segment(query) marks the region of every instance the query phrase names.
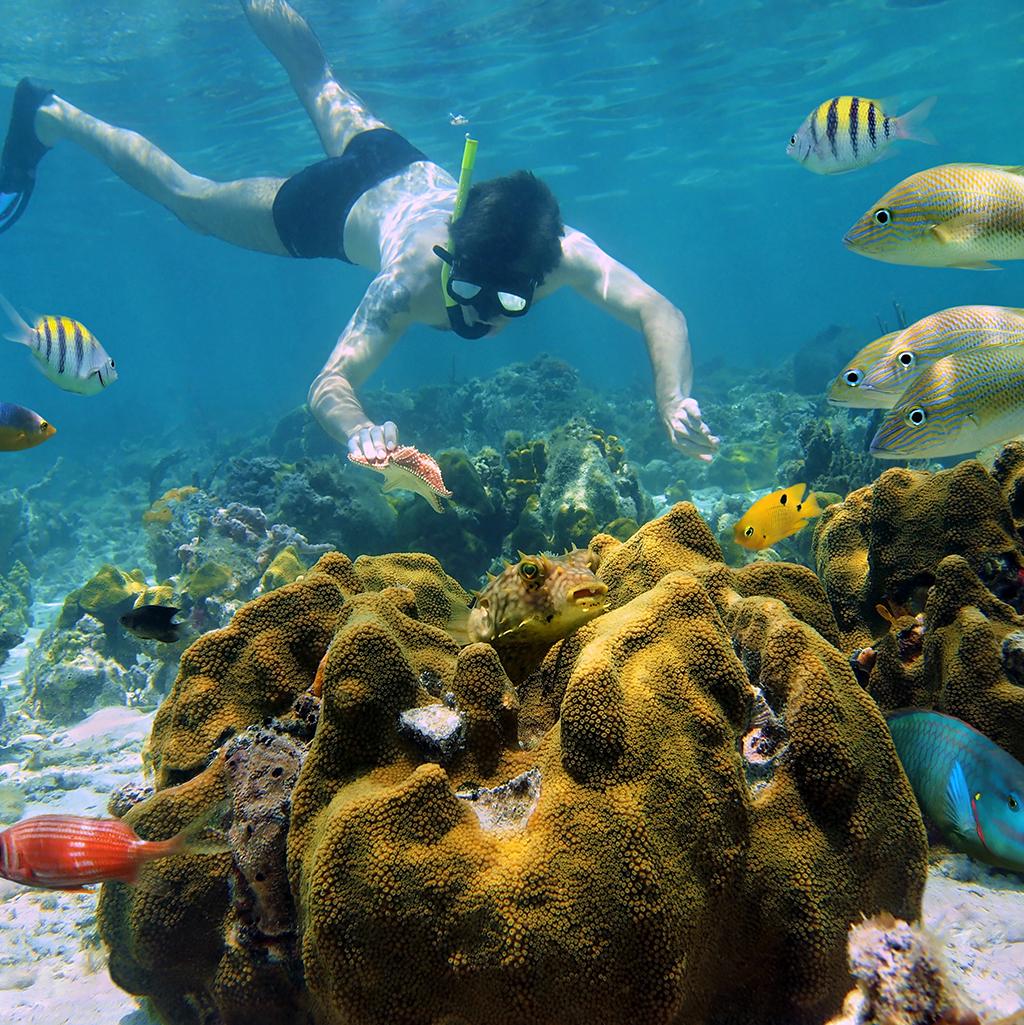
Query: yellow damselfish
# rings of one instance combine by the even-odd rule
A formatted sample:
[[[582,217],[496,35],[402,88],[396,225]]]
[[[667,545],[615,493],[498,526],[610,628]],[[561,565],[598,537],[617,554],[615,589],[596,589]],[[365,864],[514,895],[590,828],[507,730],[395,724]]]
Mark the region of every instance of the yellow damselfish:
[[[805,527],[811,519],[821,514],[822,510],[813,491],[805,496],[807,484],[801,483],[774,492],[758,499],[734,526],[734,541],[748,550],[756,551],[769,547],[779,541],[796,533]]]

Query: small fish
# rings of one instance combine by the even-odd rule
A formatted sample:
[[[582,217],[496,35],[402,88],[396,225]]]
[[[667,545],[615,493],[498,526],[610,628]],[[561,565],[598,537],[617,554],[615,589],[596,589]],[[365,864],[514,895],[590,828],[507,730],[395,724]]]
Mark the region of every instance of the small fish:
[[[472,607],[454,615],[448,631],[463,644],[480,641],[519,644],[554,643],[605,611],[608,588],[593,572],[593,555],[586,549],[577,549],[560,556],[522,554],[519,562],[509,565],[479,592]]]
[[[55,434],[56,430],[49,421],[45,420],[32,410],[12,403],[0,402],[0,451],[18,451],[34,447],[44,442]]]
[[[4,335],[7,339],[28,347],[44,375],[61,389],[83,395],[94,395],[118,379],[114,363],[94,335],[78,321],[62,316],[45,316],[38,319],[34,327],[30,327],[4,297],[0,295],[0,303],[13,325],[13,330]]]
[[[201,835],[225,809],[219,805],[211,814],[202,816],[175,836],[163,841],[143,841],[127,823],[119,819],[103,819],[61,814],[38,815],[21,821],[0,832],[0,877],[29,886],[52,889],[78,890],[87,885],[112,881],[134,884],[143,865],[152,860],[188,853],[201,854],[219,853],[231,849],[225,840],[210,842]]]
[[[994,269],[993,259],[1024,259],[1024,167],[961,163],[943,165],[919,172],[896,185],[871,206],[844,236],[843,243],[856,253],[885,262],[932,267],[954,267],[979,270]]]
[[[936,101],[936,97],[931,97],[903,115],[890,118],[878,101],[854,96],[840,96],[824,102],[810,113],[790,140],[786,151],[788,155],[812,172],[819,174],[837,174],[859,169],[881,158],[892,142],[898,139],[911,139],[934,144],[935,138],[921,125]]]
[[[153,605],[142,605],[134,608],[121,616],[119,621],[123,627],[138,638],[146,640],[155,640],[167,643],[174,643],[180,639],[182,624],[172,621],[174,615],[180,611],[177,607]]]
[[[744,548],[753,551],[762,550],[803,529],[813,517],[820,515],[823,510],[818,504],[815,494],[811,491],[805,498],[806,484],[800,483],[764,496],[756,501],[733,527],[735,542]]]
[[[880,424],[870,444],[871,454],[879,458],[900,459],[934,458],[972,453],[1024,433],[1024,345],[995,345],[955,352],[934,362],[915,378]]]
[[[832,382],[827,394],[828,401],[833,404],[853,408],[889,408],[883,402],[884,397],[870,391],[865,391],[861,386],[866,374],[889,350],[892,343],[898,338],[902,331],[895,331],[882,336],[866,345],[852,358]]]
[[[445,486],[439,466],[433,457],[410,446],[400,446],[387,454],[384,460],[370,461],[361,456],[350,452],[347,458],[355,464],[373,469],[384,476],[385,482],[381,490],[386,493],[396,489],[408,490],[420,495],[438,513],[442,512],[440,497],[452,498],[452,494]]]
[[[886,718],[898,755],[923,812],[936,823],[952,846],[982,861],[1013,870],[1024,871],[1024,765],[982,733],[957,718],[929,710],[907,709],[890,713]]]
[[[449,117],[449,124],[453,126],[463,126],[469,124],[469,119],[463,115],[453,112],[449,112],[448,119]]]

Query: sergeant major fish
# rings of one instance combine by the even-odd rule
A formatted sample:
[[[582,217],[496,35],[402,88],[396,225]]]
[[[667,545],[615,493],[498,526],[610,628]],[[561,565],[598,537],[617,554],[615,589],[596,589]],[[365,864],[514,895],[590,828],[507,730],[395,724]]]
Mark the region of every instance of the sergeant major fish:
[[[937,99],[933,96],[901,116],[892,117],[887,115],[878,101],[854,96],[840,96],[824,102],[810,113],[790,140],[785,152],[812,172],[819,174],[839,174],[863,167],[879,159],[895,139],[913,139],[934,144],[935,138],[921,126]]]
[[[813,492],[809,493],[805,499],[806,484],[800,483],[764,496],[756,501],[733,527],[734,539],[737,544],[751,551],[762,550],[803,529],[813,517],[820,515],[822,511]]]
[[[34,447],[47,440],[55,434],[56,430],[49,421],[45,420],[32,410],[12,403],[0,402],[0,451],[19,451]]]
[[[907,709],[890,713],[886,718],[898,755],[923,812],[938,825],[952,846],[990,864],[1024,872],[1024,765],[982,733],[957,718],[929,710]]]
[[[213,812],[198,819],[172,838],[160,841],[142,840],[129,824],[119,819],[103,819],[64,814],[39,815],[21,821],[0,832],[0,877],[32,887],[76,890],[90,884],[112,881],[134,884],[143,865],[150,861],[186,853],[209,854],[230,850],[226,841],[210,843],[200,835],[224,808],[218,807]]]
[[[1024,310],[999,306],[972,305],[949,308],[922,318],[899,332],[887,349],[866,370],[860,382],[860,392],[865,396],[873,396],[881,408],[892,408],[916,376],[938,359],[961,350],[991,345],[1024,345]]]
[[[587,549],[576,549],[562,556],[524,555],[491,580],[477,595],[474,603],[461,622],[454,620],[449,630],[457,639],[469,642],[480,641],[523,644],[552,643],[566,636],[591,619],[606,611],[607,585],[593,574],[594,558]]]
[[[29,326],[5,298],[0,295],[0,303],[10,319],[14,330],[4,335],[7,339],[28,347],[42,373],[61,389],[83,395],[93,395],[103,390],[117,379],[115,364],[94,335],[78,321],[62,316],[45,316],[38,319],[34,327]]]
[[[848,231],[842,242],[853,251],[884,262],[924,266],[993,269],[992,259],[1024,259],[1024,167],[960,163],[943,165],[913,174],[881,196]]]
[[[934,362],[914,379],[880,424],[870,444],[871,454],[879,458],[904,459],[931,458],[967,454],[1012,438],[1024,431],[1024,345],[995,345],[957,351]]]

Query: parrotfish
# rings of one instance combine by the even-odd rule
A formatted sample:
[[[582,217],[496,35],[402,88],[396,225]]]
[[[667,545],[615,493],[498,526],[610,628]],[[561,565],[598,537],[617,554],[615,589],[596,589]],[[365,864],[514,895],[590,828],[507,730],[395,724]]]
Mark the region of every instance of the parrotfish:
[[[891,408],[916,376],[937,360],[958,351],[990,345],[1024,345],[1024,310],[998,306],[970,305],[949,308],[922,318],[898,333],[886,351],[868,367],[860,383],[860,391],[866,395],[878,396],[880,406]]]
[[[823,511],[812,491],[805,498],[806,484],[802,483],[766,495],[756,501],[733,527],[735,543],[749,550],[756,551],[769,547],[777,542],[798,532]]]
[[[870,453],[879,458],[902,459],[933,458],[971,453],[1014,437],[1024,431],[1024,345],[996,345],[958,351],[939,359],[916,377],[882,421],[871,442]]]
[[[943,165],[910,175],[875,202],[849,230],[842,241],[854,252],[886,262],[923,266],[993,269],[992,259],[1024,259],[1024,167],[960,163]]]
[[[456,639],[468,643],[479,641],[519,644],[554,643],[606,610],[608,586],[593,573],[594,558],[587,549],[577,549],[560,556],[522,554],[518,562],[507,566],[502,573],[492,578],[476,597],[473,606],[463,615],[454,615],[449,630]]]
[[[879,101],[855,96],[839,96],[823,102],[808,115],[787,146],[787,154],[807,169],[818,174],[839,174],[867,166],[882,157],[894,140],[906,138],[934,144],[935,138],[921,126],[937,99],[933,96],[901,116],[887,116]]]
[[[855,408],[888,408],[887,396],[880,396],[876,392],[864,390],[861,386],[867,372],[888,352],[893,341],[901,335],[902,331],[895,331],[882,336],[863,347],[846,365],[833,381],[827,394],[827,399],[832,404]]]
[[[45,420],[32,410],[12,403],[0,402],[0,451],[19,451],[34,447],[47,440],[55,434],[56,430],[49,421]]]
[[[905,709],[885,716],[899,757],[923,812],[939,827],[950,845],[980,860],[1017,871],[1024,871],[1024,765],[986,736],[957,718],[929,710]]]
[[[39,815],[21,821],[0,832],[0,876],[17,883],[40,888],[78,890],[87,885],[112,881],[134,884],[143,865],[153,860],[188,853],[205,854],[220,853],[230,849],[226,840],[210,842],[201,836],[213,817],[224,812],[219,806],[209,815],[204,816],[170,839],[159,841],[147,841],[140,838],[129,824],[119,819],[104,819],[62,814]]]
[[[28,347],[42,373],[61,389],[82,395],[93,395],[103,390],[117,379],[115,364],[96,337],[80,322],[64,316],[44,316],[39,318],[34,326],[29,326],[5,298],[0,295],[0,303],[13,325],[13,330],[4,335],[7,339]]]

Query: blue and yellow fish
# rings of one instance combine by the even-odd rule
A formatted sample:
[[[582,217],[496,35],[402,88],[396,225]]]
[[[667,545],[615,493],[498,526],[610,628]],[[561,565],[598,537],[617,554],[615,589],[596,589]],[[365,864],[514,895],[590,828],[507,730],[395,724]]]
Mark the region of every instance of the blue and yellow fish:
[[[37,446],[52,437],[56,432],[52,424],[30,409],[12,403],[0,402],[0,451],[19,451]]]
[[[838,96],[822,103],[810,113],[790,140],[786,150],[787,154],[807,169],[818,174],[840,174],[857,169],[878,160],[896,139],[911,139],[931,143],[936,142],[931,134],[921,126],[935,102],[935,97],[929,98],[902,116],[888,116],[879,101],[855,96]]]
[[[12,323],[13,331],[6,333],[4,337],[29,348],[39,368],[46,377],[63,390],[82,395],[93,395],[103,390],[117,379],[115,364],[96,337],[80,322],[64,316],[44,316],[39,318],[34,327],[28,325],[4,297],[0,295],[0,303]]]
[[[898,755],[923,812],[936,823],[951,846],[987,863],[1024,873],[1024,765],[982,733],[957,718],[929,710],[905,709],[888,714],[886,718]]]

